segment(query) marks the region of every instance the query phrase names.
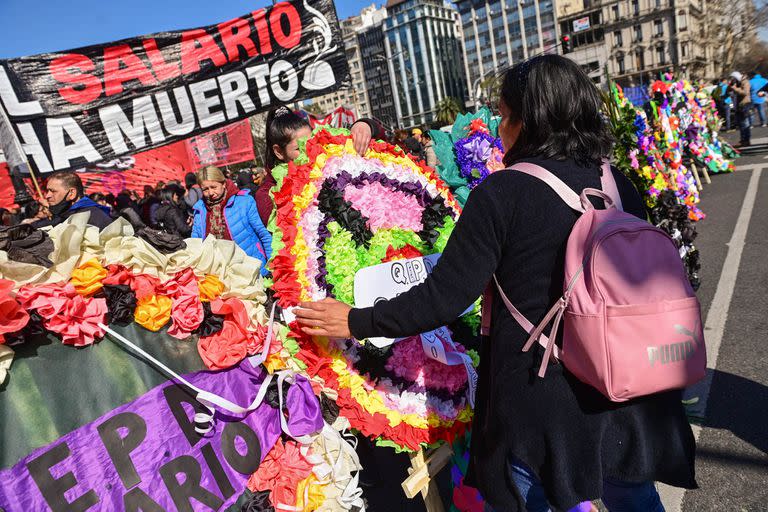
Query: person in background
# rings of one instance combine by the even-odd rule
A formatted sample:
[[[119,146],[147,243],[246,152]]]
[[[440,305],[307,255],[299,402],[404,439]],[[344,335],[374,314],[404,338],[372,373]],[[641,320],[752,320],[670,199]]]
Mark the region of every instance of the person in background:
[[[393,145],[397,146],[404,151],[408,151],[405,145],[405,142],[408,137],[408,132],[403,129],[396,129],[392,141]]]
[[[467,483],[478,488],[488,505],[485,510],[547,512],[591,505],[583,502],[600,498],[610,512],[664,512],[654,481],[689,489],[697,487],[694,473],[695,440],[681,401],[682,390],[671,390],[615,404],[559,364],[550,365],[543,379],[535,376],[543,357],[548,357],[540,346],[523,353],[528,334],[513,318],[496,289],[492,289],[490,336],[482,341]],[[547,184],[522,172],[496,172],[474,188],[438,262],[424,282],[390,300],[379,301],[371,308],[354,308],[333,299],[302,303],[294,312],[304,331],[313,336],[363,339],[380,336],[398,338],[426,332],[453,321],[495,281],[525,317],[538,322],[561,296],[567,242],[578,216]],[[499,96],[501,119],[499,130],[507,166],[525,162],[543,167],[576,193],[601,187],[601,161],[612,153],[612,137],[602,116],[602,94],[578,64],[560,55],[543,55],[517,64],[504,75]],[[643,200],[628,178],[615,168],[609,168],[626,212],[645,222],[646,212]]]
[[[753,72],[749,81],[750,87],[750,92],[751,100],[760,122],[760,126],[765,127],[766,125],[766,116],[765,105],[766,99],[765,100],[766,93],[762,89],[768,85],[768,80],[762,77],[759,72]],[[756,124],[757,119],[755,119]]]
[[[189,220],[191,219],[187,213],[186,205],[183,200],[185,190],[179,185],[175,185],[171,184],[166,186],[159,194],[160,204],[156,213],[158,229],[173,234],[186,238],[190,236],[192,228]]]
[[[204,197],[194,205],[194,220],[191,234],[191,238],[205,238],[210,235],[217,239],[233,241],[250,256],[258,259],[262,262],[261,271],[262,276],[267,275],[266,264],[271,255],[271,235],[261,220],[254,199],[245,191],[240,191],[232,181],[227,179],[218,167],[209,166],[198,171],[197,177]]]
[[[728,91],[734,94],[734,100],[736,111],[736,121],[740,130],[740,142],[733,147],[747,147],[751,145],[751,112],[752,108],[750,83],[743,76],[740,72],[736,71],[731,73]]]
[[[4,208],[0,208],[0,227],[5,227],[13,225],[13,215],[8,209]]]
[[[423,131],[419,128],[414,128],[411,133],[411,136],[404,141],[405,150],[417,159],[422,160],[426,160],[424,148],[422,141]]]
[[[88,223],[103,229],[112,222],[110,215],[109,208],[101,205],[84,195],[84,189],[81,179],[76,173],[69,171],[63,171],[52,175],[47,179],[44,195],[51,217],[50,219],[42,219],[32,223],[36,227],[42,227],[48,225],[55,226],[63,222],[75,213],[84,212],[89,212],[89,219]]]
[[[264,168],[258,167],[252,169],[253,179],[255,186],[256,184],[257,190],[260,188],[264,181],[266,176],[266,172]]]
[[[96,192],[89,195],[89,196],[92,200],[100,205],[111,209],[111,207],[107,200],[106,196],[104,194],[99,192]]]
[[[188,207],[190,212],[194,206],[202,197],[202,192],[197,182],[197,178],[194,172],[190,172],[186,174],[184,179],[186,188],[186,193],[184,197],[184,201]]]
[[[425,159],[428,166],[434,169],[436,169],[440,162],[437,157],[434,148],[434,143],[428,131],[422,135],[422,141],[424,148]]]
[[[248,193],[254,196],[259,187],[254,183],[253,175],[250,169],[243,169],[236,174],[235,182],[239,189],[242,190],[248,191]]]
[[[132,191],[123,190],[115,197],[115,208],[113,211],[114,218],[121,217],[127,220],[132,226],[136,232],[146,227],[146,225],[139,214],[139,208],[138,204],[131,195]]]
[[[281,107],[270,112],[266,121],[266,144],[265,161],[266,177],[254,196],[258,207],[259,215],[264,225],[268,225],[273,208],[273,201],[269,194],[271,188],[275,186],[276,182],[271,170],[279,164],[292,161],[300,155],[298,141],[311,135],[312,129],[306,120],[286,107]],[[378,122],[368,119],[360,119],[353,124],[350,131],[356,152],[361,155],[366,151],[371,138],[384,138],[384,129]]]
[[[156,212],[160,203],[155,188],[149,185],[144,185],[144,195],[138,203],[140,216],[144,224],[151,227],[156,227]]]
[[[731,127],[731,120],[733,103],[731,95],[728,89],[728,82],[725,78],[715,81],[715,88],[713,92],[713,98],[715,99],[719,114],[724,121],[722,128],[725,132],[730,131]]]

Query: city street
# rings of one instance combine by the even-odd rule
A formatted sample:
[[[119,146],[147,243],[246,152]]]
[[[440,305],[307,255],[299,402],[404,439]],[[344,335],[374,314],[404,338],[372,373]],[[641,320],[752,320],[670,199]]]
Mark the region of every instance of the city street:
[[[707,406],[702,428],[698,428],[697,477],[700,490],[683,492],[661,486],[662,496],[668,512],[698,512],[718,510],[753,512],[768,510],[768,358],[765,354],[766,334],[768,330],[768,257],[768,152],[737,159],[737,171],[730,175],[712,175],[712,185],[705,185],[700,206],[709,217],[698,223],[697,245],[701,253],[702,283],[699,293],[705,318],[705,331],[712,384],[707,394],[707,382],[689,393],[689,398],[697,396],[700,402],[690,405],[691,415],[700,415]],[[753,131],[753,143],[768,142],[768,128],[758,128]],[[732,132],[726,138],[733,143],[738,139]]]

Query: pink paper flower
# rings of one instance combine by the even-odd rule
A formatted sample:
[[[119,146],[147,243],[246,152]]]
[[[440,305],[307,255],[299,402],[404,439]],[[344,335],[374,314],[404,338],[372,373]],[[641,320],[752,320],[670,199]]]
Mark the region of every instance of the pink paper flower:
[[[95,339],[104,337],[104,330],[97,324],[105,322],[107,311],[106,299],[102,298],[86,298],[77,293],[72,285],[64,283],[55,283],[36,286],[26,286],[21,288],[17,295],[19,302],[28,310],[36,310],[43,320],[43,326],[47,330],[61,335],[63,344],[78,346],[85,346],[94,343]]]

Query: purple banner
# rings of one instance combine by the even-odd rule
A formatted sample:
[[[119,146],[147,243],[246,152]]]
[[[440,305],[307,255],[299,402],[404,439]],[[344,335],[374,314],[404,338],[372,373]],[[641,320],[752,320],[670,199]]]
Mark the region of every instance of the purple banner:
[[[278,410],[265,403],[244,419],[224,418],[217,414],[214,429],[203,438],[195,432],[193,418],[195,412],[206,412],[186,389],[169,382],[153,389],[139,398],[64,436],[50,445],[36,450],[10,469],[0,472],[0,509],[7,511],[110,511],[119,510],[148,512],[219,510],[235,502],[244,490],[247,480],[276,441],[281,432]],[[250,404],[267,374],[263,370],[253,368],[247,360],[235,368],[218,372],[199,372],[186,377],[192,384],[243,406]],[[318,404],[307,381],[300,378],[287,393],[286,402],[290,414],[293,403],[299,409],[295,416],[305,418],[304,431],[322,425]],[[309,432],[293,432],[297,435]]]

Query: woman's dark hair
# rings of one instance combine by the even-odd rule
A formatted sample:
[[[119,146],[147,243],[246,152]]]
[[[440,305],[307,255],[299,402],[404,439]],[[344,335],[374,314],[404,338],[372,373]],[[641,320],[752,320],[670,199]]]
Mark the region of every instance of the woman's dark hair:
[[[266,140],[265,167],[269,173],[280,161],[275,154],[272,146],[276,144],[281,148],[285,148],[291,141],[295,132],[304,127],[311,128],[309,122],[286,107],[282,107],[275,110],[270,111],[267,117],[266,124]]]
[[[130,195],[129,191],[125,190],[121,192],[116,196],[115,206],[117,210],[121,210],[125,208],[135,208],[135,202]]]
[[[596,86],[575,62],[558,55],[541,55],[518,64],[505,73],[499,97],[510,110],[512,121],[522,121],[521,132],[513,147],[508,149],[504,158],[504,164],[511,165],[522,158],[538,156],[546,158],[561,160],[570,158],[582,165],[598,162],[610,153],[613,141],[607,123],[601,114],[602,98]]]
[[[174,196],[179,196],[180,198],[184,196],[184,189],[178,185],[172,184],[163,188],[159,193],[159,198],[161,202],[175,203]]]
[[[104,194],[99,192],[96,192],[89,195],[90,199],[97,203],[101,201],[104,201],[106,198]]]
[[[197,184],[197,178],[195,173],[194,172],[190,172],[185,175],[184,181],[185,179],[185,185],[187,189],[191,189],[193,186]]]

